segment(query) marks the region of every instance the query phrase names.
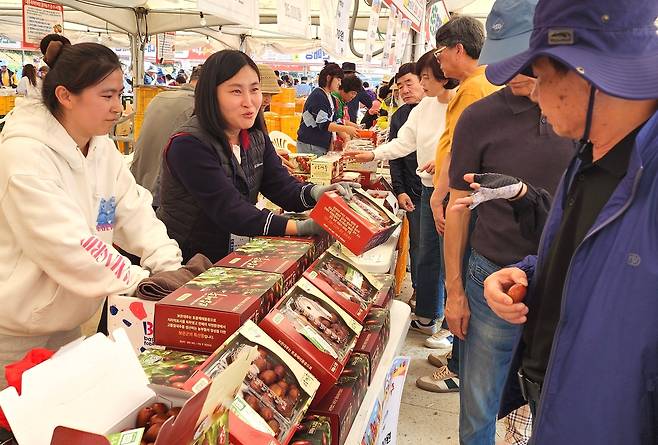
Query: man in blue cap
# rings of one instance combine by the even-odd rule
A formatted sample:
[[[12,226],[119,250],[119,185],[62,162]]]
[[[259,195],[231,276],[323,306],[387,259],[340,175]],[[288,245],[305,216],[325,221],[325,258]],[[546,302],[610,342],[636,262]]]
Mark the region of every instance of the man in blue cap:
[[[529,239],[523,233],[517,221],[516,197],[522,193],[522,182],[517,180],[508,197],[513,205],[503,200],[495,200],[478,205],[475,226],[469,236],[470,208],[451,209],[458,199],[469,196],[472,190],[463,177],[468,173],[502,173],[554,192],[564,170],[575,153],[573,141],[556,135],[547,123],[536,103],[529,98],[536,84],[533,78],[520,74],[507,82],[507,87],[477,101],[466,108],[461,115],[454,131],[449,172],[450,200],[446,217],[445,244],[446,283],[448,294],[446,317],[451,331],[463,340],[460,349],[460,444],[465,445],[492,445],[495,440],[498,409],[519,326],[500,319],[487,305],[483,295],[483,282],[490,274],[531,254],[537,254],[538,235]],[[487,19],[487,36],[478,61],[479,65],[486,65],[519,53],[528,48],[536,0],[496,0]],[[433,378],[422,377],[418,383],[431,390],[433,382],[438,389],[442,385]],[[461,273],[467,243],[471,248],[467,272]]]
[[[558,134],[580,140],[580,150],[563,177],[543,233],[538,255],[491,275],[485,282],[485,298],[493,311],[508,322],[523,325],[508,381],[501,414],[527,401],[536,413],[532,445],[577,444],[614,444],[637,445],[658,443],[658,216],[658,36],[655,21],[658,14],[658,3],[654,0],[613,1],[609,0],[542,0],[537,4],[529,50],[487,68],[487,77],[494,83],[505,83],[519,73],[532,70],[537,79],[536,96],[541,109]],[[505,291],[513,284],[529,285],[525,301],[515,304]]]

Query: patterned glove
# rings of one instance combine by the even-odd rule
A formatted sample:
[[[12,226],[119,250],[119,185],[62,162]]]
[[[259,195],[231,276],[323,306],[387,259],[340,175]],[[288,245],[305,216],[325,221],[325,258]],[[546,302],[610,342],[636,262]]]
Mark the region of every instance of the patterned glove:
[[[468,208],[473,209],[483,202],[495,199],[513,199],[520,193],[523,187],[523,183],[520,179],[501,174],[493,173],[487,173],[483,174],[474,174],[474,182],[480,184],[480,188],[472,194],[473,203]]]
[[[326,186],[314,185],[310,192],[313,199],[317,202],[320,198],[325,192],[334,190],[336,191],[347,200],[351,199],[352,195],[353,195],[352,188],[361,188],[361,185],[359,183],[351,182],[339,182]]]

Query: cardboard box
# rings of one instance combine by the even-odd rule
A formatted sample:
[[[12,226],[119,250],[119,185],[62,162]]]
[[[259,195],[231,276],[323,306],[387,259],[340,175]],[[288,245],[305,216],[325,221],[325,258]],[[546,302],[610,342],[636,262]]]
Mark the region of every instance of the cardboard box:
[[[157,303],[155,307],[155,340],[158,345],[166,346],[176,349],[207,353],[213,352],[248,319],[259,321],[267,314],[282,294],[283,284],[282,275],[245,269],[214,267],[192,280]]]
[[[367,193],[374,198],[376,202],[383,206],[387,209],[393,214],[397,214],[399,210],[399,204],[393,192],[373,189],[368,189]]]
[[[257,346],[258,354],[252,363],[240,391],[231,408],[234,414],[250,427],[268,435],[267,440],[274,438],[283,445],[288,443],[295,431],[295,427],[303,417],[317,391],[319,382],[289,354],[256,325],[249,321],[212,355],[208,359],[186,385],[187,390],[197,391],[215,378],[215,374],[229,365],[233,359],[243,348]],[[236,437],[236,442],[246,443],[246,437]],[[236,431],[234,436],[241,436]]]
[[[334,153],[321,156],[311,161],[311,182],[316,183],[316,180],[321,179],[326,179],[330,180],[341,175],[343,171],[343,162],[341,158],[341,153],[332,154]]]
[[[362,270],[341,252],[341,245],[336,243],[304,272],[304,277],[319,289],[361,324],[365,319],[382,285],[374,276]]]
[[[293,437],[292,441],[292,445],[298,444],[299,445],[328,445],[332,444],[331,426],[329,417],[316,415],[307,415],[300,424],[297,431]]]
[[[382,176],[377,176],[373,181],[368,188],[369,189],[373,190],[377,190],[393,192],[393,189],[388,180],[387,180]]]
[[[361,329],[360,324],[303,277],[264,319],[260,324],[261,328],[303,364],[320,382],[320,387],[317,392],[317,397],[321,398],[337,380],[355,344]]]
[[[313,255],[313,245],[310,240],[294,241],[283,238],[256,238],[238,248],[233,252],[215,264],[218,266],[281,274],[283,278],[283,291],[280,296],[292,287],[312,261]]]
[[[371,372],[368,377],[368,382],[370,383],[373,375],[378,366],[384,351],[390,335],[390,313],[389,309],[374,308],[366,318],[363,329],[357,341],[354,352],[363,354],[368,357]]]
[[[344,445],[345,441],[367,391],[369,383],[369,375],[371,371],[367,355],[354,353],[351,357],[335,386],[326,394],[322,400],[308,412],[313,415],[324,416],[329,419],[331,430],[331,445]]]
[[[39,445],[89,445],[93,444],[110,445],[109,439],[104,436],[135,427],[138,413],[144,407],[156,402],[165,403],[167,407],[183,403],[158,396],[148,386],[148,382],[125,332],[120,330],[112,333],[115,342],[100,333],[83,340],[78,340],[64,347],[50,359],[25,372],[23,376],[22,393],[20,397],[13,386],[0,392],[0,403],[18,442],[22,444]],[[175,421],[171,417],[162,426],[156,444],[190,443],[195,433],[203,429],[202,424],[209,414],[218,412],[221,404],[233,399],[247,371],[249,362],[244,363],[249,357],[238,357],[232,369],[222,376],[222,384],[211,387],[186,402]],[[237,383],[231,376],[239,375]]]
[[[140,354],[138,359],[153,388],[162,387],[155,390],[161,394],[168,394],[179,395],[184,398],[187,394],[178,394],[175,390],[182,391],[184,387],[184,383],[190,378],[200,365],[202,365],[209,356],[205,354],[193,353],[167,349],[151,349]],[[175,391],[169,392],[169,388]],[[189,392],[187,395],[192,396]]]
[[[330,235],[325,232],[323,235],[305,236],[295,236],[273,237],[261,237],[264,238],[283,239],[284,240],[306,242],[312,243],[311,245],[310,256],[311,262],[317,260],[335,241]]]
[[[378,294],[373,303],[373,307],[382,308],[388,309],[395,295],[395,276],[391,274],[373,274],[373,276],[379,280],[383,284]]]
[[[125,329],[137,355],[144,351],[154,347],[154,323],[155,301],[150,301],[139,299],[139,298],[113,294],[108,297],[107,320],[109,332],[119,329]]]
[[[331,191],[324,194],[309,215],[313,219],[353,253],[358,255],[383,243],[393,234],[402,221],[398,217],[376,202],[371,196],[359,189],[355,189],[352,197],[348,202],[336,192]]]
[[[317,158],[317,155],[313,154],[303,153],[292,153],[288,156],[288,160],[292,163],[295,173],[310,175],[311,173],[311,162]]]
[[[305,182],[310,182],[310,174],[300,173],[292,173],[291,175],[295,178],[301,182],[307,183]]]

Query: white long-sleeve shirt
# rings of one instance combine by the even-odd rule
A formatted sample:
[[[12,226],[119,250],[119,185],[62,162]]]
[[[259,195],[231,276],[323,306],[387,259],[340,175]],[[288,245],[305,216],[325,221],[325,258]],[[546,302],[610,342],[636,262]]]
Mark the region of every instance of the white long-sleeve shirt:
[[[157,219],[151,206],[152,198],[147,190],[138,186],[112,141],[106,135],[91,138],[87,156],[83,155],[65,129],[40,102],[28,101],[18,106],[9,114],[0,139],[0,335],[44,335],[73,329],[92,317],[107,295],[115,293],[132,293],[142,279],[154,272],[179,269],[182,257],[177,243],[169,238],[164,224]],[[141,258],[141,267],[133,264],[116,250],[114,244]]]
[[[387,160],[401,158],[415,151],[417,152],[417,162],[420,167],[435,159],[435,155],[439,140],[445,128],[447,104],[442,103],[435,97],[425,97],[410,113],[408,119],[400,129],[396,138],[389,142],[381,145],[374,150],[375,160]],[[419,174],[422,184],[427,187],[433,187],[432,174],[425,173]]]
[[[37,79],[37,83],[36,86],[32,85],[32,84],[27,76],[22,77],[17,86],[17,93],[22,94],[30,98],[41,98],[41,88],[42,84],[41,79]]]

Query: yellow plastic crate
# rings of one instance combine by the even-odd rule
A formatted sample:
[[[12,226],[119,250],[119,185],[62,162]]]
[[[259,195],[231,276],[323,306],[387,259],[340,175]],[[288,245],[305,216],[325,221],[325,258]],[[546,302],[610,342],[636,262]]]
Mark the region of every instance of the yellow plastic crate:
[[[0,116],[6,115],[7,114],[13,109],[15,105],[15,101],[16,97],[14,96],[0,96]]]
[[[306,99],[307,98],[297,98],[295,101],[295,112],[297,113],[301,113],[303,112]]]
[[[281,88],[281,93],[277,94],[272,97],[272,103],[288,103],[295,102],[296,96],[296,92],[295,88]]]
[[[280,117],[281,127],[280,131],[281,131],[291,137],[296,141],[297,139],[297,132],[299,128],[301,120],[300,116],[296,115],[285,115]]]

